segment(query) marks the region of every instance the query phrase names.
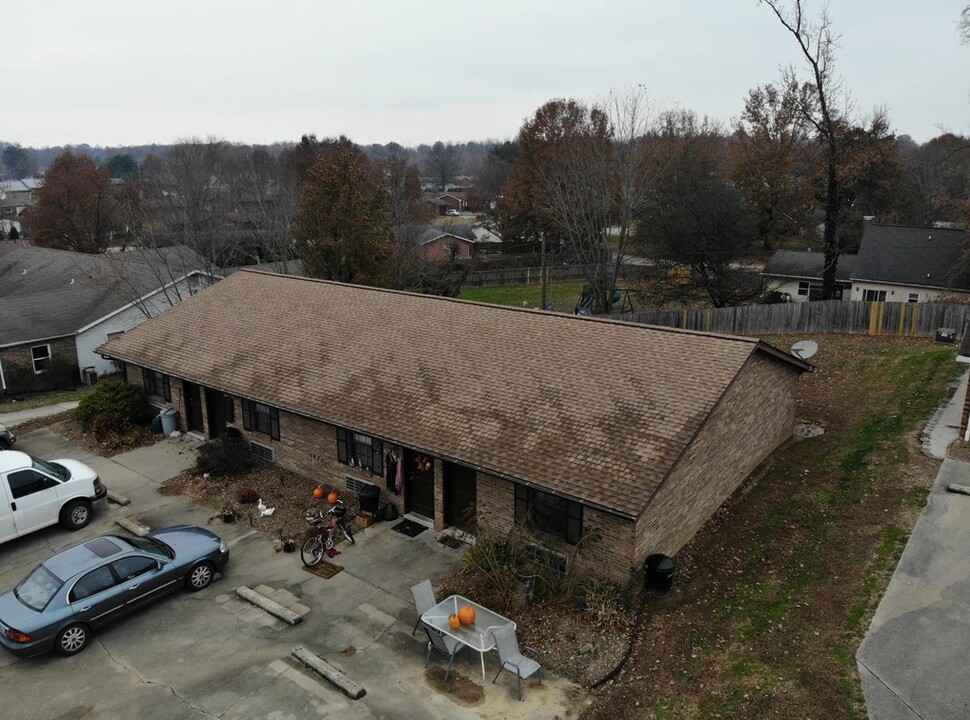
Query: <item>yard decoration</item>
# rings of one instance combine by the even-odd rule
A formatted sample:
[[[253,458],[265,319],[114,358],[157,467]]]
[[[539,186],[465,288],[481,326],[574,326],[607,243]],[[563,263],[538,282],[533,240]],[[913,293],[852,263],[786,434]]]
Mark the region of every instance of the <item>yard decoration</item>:
[[[315,499],[319,499],[323,497],[325,493],[322,486],[317,486],[313,491],[313,496]]]
[[[332,491],[327,497],[327,501],[329,504],[334,505],[339,501],[339,495],[336,491]]]
[[[453,614],[448,617],[448,622],[451,629],[457,629],[462,624],[458,616]]]
[[[461,607],[458,612],[458,618],[461,624],[466,625],[472,625],[475,623],[476,613],[473,607],[465,605]]]

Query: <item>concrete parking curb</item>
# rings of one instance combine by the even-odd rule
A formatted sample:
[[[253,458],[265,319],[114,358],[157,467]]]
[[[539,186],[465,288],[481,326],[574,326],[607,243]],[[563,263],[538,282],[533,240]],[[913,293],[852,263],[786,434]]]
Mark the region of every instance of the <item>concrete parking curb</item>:
[[[235,590],[238,596],[286,622],[291,625],[295,625],[301,622],[303,618],[300,614],[289,609],[269,598],[245,586],[240,586]]]
[[[135,520],[125,517],[115,519],[116,524],[136,535],[140,537],[144,537],[150,533],[151,529],[147,526],[141,524]]]
[[[349,678],[324,660],[302,646],[295,646],[291,652],[293,656],[319,674],[353,700],[363,698],[367,691],[360,685]]]
[[[130,499],[125,496],[109,491],[108,494],[108,501],[117,504],[121,506],[126,506],[130,504]]]

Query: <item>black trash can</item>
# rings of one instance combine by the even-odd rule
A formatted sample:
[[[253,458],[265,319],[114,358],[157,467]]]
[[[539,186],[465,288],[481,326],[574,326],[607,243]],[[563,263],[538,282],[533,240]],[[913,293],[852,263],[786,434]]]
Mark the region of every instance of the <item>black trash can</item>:
[[[656,596],[662,596],[667,594],[671,588],[676,565],[674,560],[668,556],[661,554],[652,554],[646,560],[646,580],[648,592]]]
[[[371,484],[363,484],[358,492],[359,506],[360,510],[368,512],[376,515],[379,506],[380,490],[379,486]]]

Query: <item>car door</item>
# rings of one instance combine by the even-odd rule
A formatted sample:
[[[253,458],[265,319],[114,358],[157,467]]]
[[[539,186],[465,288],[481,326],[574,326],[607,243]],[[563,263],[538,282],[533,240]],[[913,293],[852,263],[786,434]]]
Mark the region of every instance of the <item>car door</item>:
[[[109,564],[105,563],[87,573],[77,580],[70,592],[68,598],[72,611],[77,619],[82,620],[95,627],[102,625],[126,613],[125,593]]]
[[[18,536],[57,523],[60,506],[56,488],[61,484],[56,480],[32,468],[8,472],[6,478],[7,490],[10,495],[10,507],[12,511],[14,524]]]
[[[178,587],[178,576],[172,563],[145,555],[133,555],[113,561],[112,569],[120,580],[125,596],[126,612],[154,601]]]
[[[9,494],[9,487],[5,478],[0,479],[0,543],[10,540],[17,537],[17,533],[11,506],[11,500]]]

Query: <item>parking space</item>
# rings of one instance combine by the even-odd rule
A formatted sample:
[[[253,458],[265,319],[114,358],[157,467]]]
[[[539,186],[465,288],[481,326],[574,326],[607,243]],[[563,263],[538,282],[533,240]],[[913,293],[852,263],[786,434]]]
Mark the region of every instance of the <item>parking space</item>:
[[[251,529],[246,523],[209,526],[231,545],[231,559],[225,576],[202,592],[173,595],[96,633],[92,645],[74,657],[45,656],[21,661],[0,650],[0,697],[24,699],[4,706],[4,718],[62,717],[67,718],[321,717],[368,718],[375,717],[524,718],[574,715],[584,696],[579,687],[547,675],[540,687],[527,686],[524,703],[517,700],[514,679],[505,673],[496,685],[489,684],[498,660],[491,652],[489,681],[482,686],[476,654],[457,661],[457,681],[476,683],[483,691],[472,701],[441,692],[423,668],[427,641],[411,634],[415,615],[408,588],[425,577],[436,579],[458,566],[460,552],[438,544],[430,532],[411,538],[390,531],[389,524],[377,525],[358,535],[358,543],[337,558],[346,570],[327,580],[301,570],[298,554],[275,553],[273,539]],[[192,505],[184,497],[159,495],[157,484],[192,464],[194,440],[172,439],[110,459],[99,458],[44,430],[21,437],[17,448],[44,457],[74,457],[96,468],[110,489],[133,500],[127,508],[112,504],[101,508],[90,525],[76,534],[54,527],[0,546],[0,590],[9,589],[33,567],[53,552],[106,532],[124,532],[113,523],[118,517],[136,515],[154,528],[183,523],[205,526],[210,510]],[[288,590],[311,610],[294,628],[236,597],[235,588],[241,585]],[[303,645],[367,688],[366,697],[352,701],[289,655],[293,645]]]

